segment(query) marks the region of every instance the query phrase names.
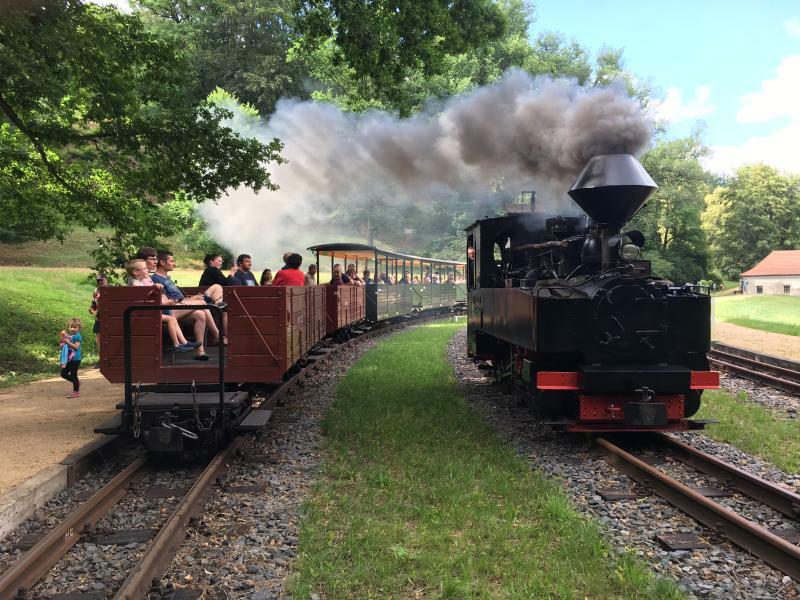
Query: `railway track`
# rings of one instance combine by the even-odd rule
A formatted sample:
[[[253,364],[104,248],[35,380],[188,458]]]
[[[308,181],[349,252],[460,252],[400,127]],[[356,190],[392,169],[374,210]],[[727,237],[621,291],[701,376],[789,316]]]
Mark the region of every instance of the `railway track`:
[[[641,485],[647,488],[713,531],[726,537],[735,544],[766,562],[795,580],[800,582],[800,549],[797,545],[797,531],[768,529],[708,497],[708,491],[695,489],[603,437],[597,437],[596,442],[605,454],[609,462]],[[663,434],[655,434],[657,442],[669,451],[668,455],[693,469],[716,479],[724,486],[772,508],[793,520],[800,518],[800,496],[788,490],[690,446],[673,437]]]
[[[712,342],[712,347],[708,354],[709,361],[713,367],[747,379],[752,380],[789,393],[800,394],[800,363],[754,352],[744,349]]]
[[[95,527],[127,495],[135,492],[137,482],[158,468],[149,457],[143,456],[136,459],[40,539],[0,576],[0,600],[21,600],[32,597],[31,591],[70,550],[83,539],[90,538]],[[163,593],[160,580],[186,536],[186,526],[191,519],[198,516],[214,490],[214,486],[253,438],[254,434],[246,434],[237,437],[211,459],[170,513],[115,593],[115,598],[132,600]],[[306,366],[271,392],[261,408],[271,410],[303,385],[304,380],[326,361],[340,350],[374,336],[410,325],[447,316],[453,313],[447,311],[434,314],[426,313],[376,327],[367,331],[359,331],[355,337],[308,357]]]

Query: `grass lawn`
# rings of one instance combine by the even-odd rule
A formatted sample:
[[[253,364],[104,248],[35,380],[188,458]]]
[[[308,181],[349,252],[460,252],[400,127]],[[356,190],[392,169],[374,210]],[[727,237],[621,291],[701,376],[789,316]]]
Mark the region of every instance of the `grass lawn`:
[[[67,322],[72,316],[83,319],[83,365],[96,364],[97,358],[92,330],[93,318],[88,312],[94,284],[88,278],[89,269],[74,269],[0,268],[0,285],[5,291],[5,298],[0,304],[0,387],[11,385],[58,374],[58,332],[67,328]]]
[[[723,281],[724,289],[719,289],[716,291],[712,292],[712,296],[728,296],[732,295],[739,290],[739,281]]]
[[[773,295],[746,296],[739,295],[714,298],[714,312],[716,320],[727,322],[746,327],[777,333],[792,335],[800,335],[800,297],[795,296]]]
[[[69,234],[63,243],[56,240],[42,241],[32,241],[11,244],[0,242],[0,265],[11,266],[90,268],[94,263],[89,252],[96,246],[98,236],[107,236],[113,234],[111,229],[103,229],[93,232],[78,226],[74,231]],[[197,256],[175,239],[165,240],[165,246],[175,253],[176,261],[180,265],[198,268],[202,267],[202,256]]]
[[[743,391],[736,397],[723,390],[710,390],[703,393],[701,409],[696,416],[701,419],[719,419],[719,424],[707,426],[706,432],[710,437],[730,444],[747,453],[755,455],[790,473],[800,472],[800,422],[796,421],[779,419],[774,412],[760,405],[747,401],[747,394]]]
[[[337,397],[325,421],[326,457],[324,472],[305,509],[296,574],[291,586],[294,598],[306,598],[315,591],[323,598],[610,598],[681,597],[673,583],[655,579],[642,564],[628,557],[614,560],[597,526],[576,513],[561,489],[539,476],[460,398],[444,351],[458,324],[436,324],[393,337],[363,356],[338,385]]]

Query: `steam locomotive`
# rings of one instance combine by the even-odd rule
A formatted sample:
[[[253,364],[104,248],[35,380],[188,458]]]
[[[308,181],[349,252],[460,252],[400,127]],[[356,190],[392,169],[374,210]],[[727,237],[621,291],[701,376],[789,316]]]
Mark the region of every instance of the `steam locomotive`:
[[[549,216],[530,211],[477,221],[467,229],[468,354],[489,363],[497,381],[507,381],[523,392],[535,413],[545,423],[566,431],[669,431],[701,428],[704,422],[688,420],[699,410],[702,390],[719,387],[719,373],[710,371],[706,354],[710,343],[710,298],[707,290],[691,285],[677,286],[665,278],[652,275],[649,261],[638,259],[645,240],[641,232],[622,229],[658,187],[638,161],[628,153],[593,156],[568,193],[589,218]]]

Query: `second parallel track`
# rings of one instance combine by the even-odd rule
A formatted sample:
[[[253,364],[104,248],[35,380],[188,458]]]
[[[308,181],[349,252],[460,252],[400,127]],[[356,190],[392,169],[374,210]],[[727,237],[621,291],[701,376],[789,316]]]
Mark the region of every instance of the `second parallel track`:
[[[597,437],[596,442],[606,455],[609,462],[641,485],[652,490],[660,497],[712,530],[725,536],[732,542],[800,582],[800,549],[770,530],[746,518],[723,505],[710,499],[661,470],[644,461],[603,437]],[[800,495],[788,490],[696,449],[670,436],[657,433],[657,440],[671,449],[674,457],[695,469],[720,480],[729,487],[765,504],[794,519],[800,514]]]

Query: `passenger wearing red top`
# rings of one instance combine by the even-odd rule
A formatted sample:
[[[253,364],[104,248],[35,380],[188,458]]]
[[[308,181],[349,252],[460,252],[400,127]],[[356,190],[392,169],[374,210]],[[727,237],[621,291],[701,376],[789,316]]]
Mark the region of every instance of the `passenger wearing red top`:
[[[299,268],[302,263],[302,257],[298,254],[294,253],[287,257],[286,266],[277,273],[274,278],[272,284],[274,286],[305,286],[305,275]]]

